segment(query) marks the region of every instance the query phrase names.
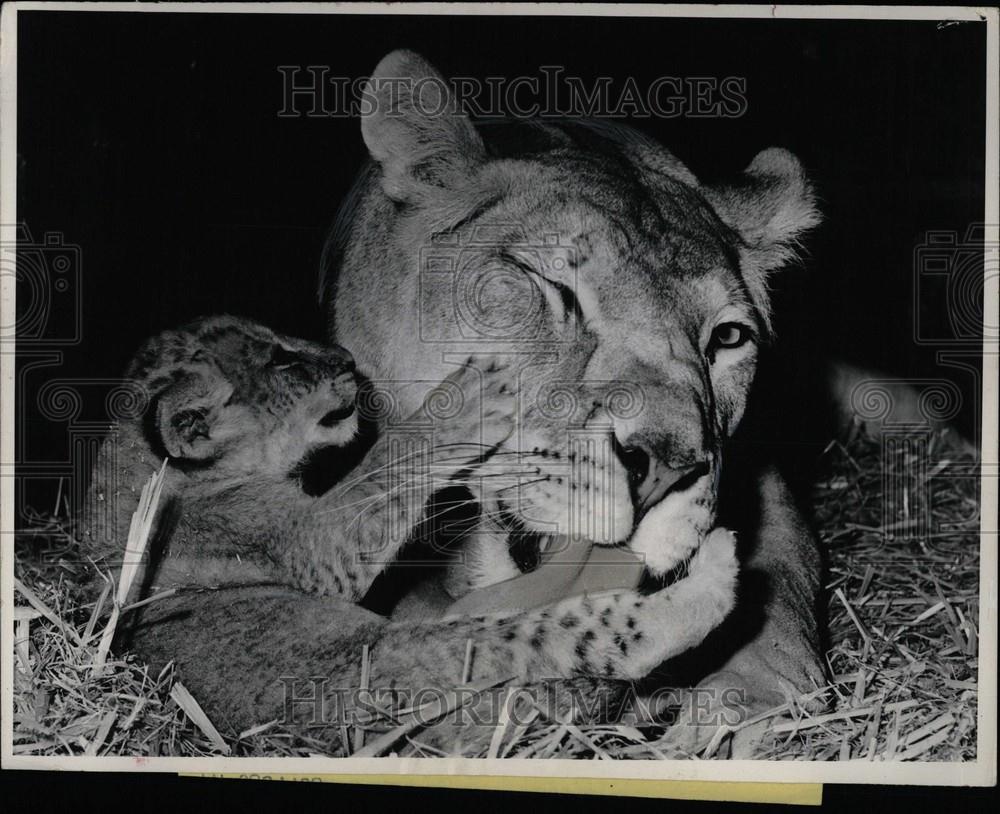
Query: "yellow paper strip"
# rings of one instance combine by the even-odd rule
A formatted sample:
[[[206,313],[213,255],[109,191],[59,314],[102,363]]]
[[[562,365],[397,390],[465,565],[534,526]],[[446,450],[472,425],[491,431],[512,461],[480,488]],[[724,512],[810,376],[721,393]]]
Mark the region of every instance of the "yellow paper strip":
[[[232,779],[255,779],[377,785],[536,792],[735,802],[767,803],[817,806],[822,803],[822,784],[691,781],[672,781],[629,779],[425,775],[393,775],[222,773],[182,773],[182,776],[214,777]]]

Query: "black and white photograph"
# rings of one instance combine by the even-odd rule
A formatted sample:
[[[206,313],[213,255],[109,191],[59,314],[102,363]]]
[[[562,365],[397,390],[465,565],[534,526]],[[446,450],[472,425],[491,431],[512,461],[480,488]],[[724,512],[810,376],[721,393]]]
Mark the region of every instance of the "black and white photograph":
[[[998,18],[996,8],[470,4],[10,3],[3,7],[0,145],[2,604],[2,753],[8,767],[107,770],[531,776],[954,785],[996,783],[998,248]]]

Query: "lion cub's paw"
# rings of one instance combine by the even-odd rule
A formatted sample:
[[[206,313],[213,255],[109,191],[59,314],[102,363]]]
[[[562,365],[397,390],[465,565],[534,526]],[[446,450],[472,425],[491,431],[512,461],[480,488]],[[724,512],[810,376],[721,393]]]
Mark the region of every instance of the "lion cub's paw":
[[[469,356],[463,366],[457,370],[428,399],[424,407],[439,420],[438,444],[468,446],[485,452],[501,444],[513,433],[516,410],[516,379],[512,367],[492,355]]]
[[[631,630],[634,625],[641,638],[634,640],[640,644],[629,651],[624,670],[627,678],[641,678],[655,667],[697,645],[729,615],[735,603],[737,569],[735,537],[729,530],[717,529],[709,534],[693,559],[687,576],[634,603],[635,623],[627,620],[625,625]]]
[[[727,585],[735,589],[738,567],[736,552],[736,536],[734,532],[721,527],[713,530],[706,536],[693,558],[690,566],[689,579],[696,579],[717,586]]]
[[[701,639],[721,623],[729,614],[735,605],[738,570],[735,535],[727,529],[717,528],[708,534],[690,563],[688,575],[673,585],[676,600],[689,609],[692,631],[701,630]]]

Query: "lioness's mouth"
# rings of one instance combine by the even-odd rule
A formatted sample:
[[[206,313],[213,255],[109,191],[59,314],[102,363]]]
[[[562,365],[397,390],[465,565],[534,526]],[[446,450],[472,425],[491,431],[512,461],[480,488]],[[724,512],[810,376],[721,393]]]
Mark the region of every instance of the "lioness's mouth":
[[[499,498],[495,500],[494,515],[502,529],[507,532],[508,550],[518,569],[523,573],[534,571],[553,553],[561,551],[568,541],[564,534],[530,531],[522,519],[518,517],[506,502]],[[653,593],[683,579],[689,572],[691,563],[701,546],[696,544],[686,556],[667,571],[658,573],[647,565],[643,567],[637,590],[643,593]],[[612,547],[630,548],[628,541]]]
[[[591,546],[599,545],[596,541],[588,541],[577,538],[575,542],[565,534],[554,532],[541,532],[527,529],[523,520],[516,515],[504,501],[497,499],[495,505],[495,515],[501,527],[507,532],[508,551],[515,564],[522,573],[528,573],[557,558],[565,565],[582,565],[584,560],[567,559],[566,555],[572,551],[579,552],[578,556],[586,558]],[[623,544],[608,546],[600,545],[605,549],[617,548],[622,549],[628,548]]]
[[[522,520],[513,513],[504,501],[497,499],[496,504],[496,516],[502,528],[507,531],[508,551],[518,569],[523,573],[535,570],[541,562],[541,555],[548,536],[542,533],[528,530]]]

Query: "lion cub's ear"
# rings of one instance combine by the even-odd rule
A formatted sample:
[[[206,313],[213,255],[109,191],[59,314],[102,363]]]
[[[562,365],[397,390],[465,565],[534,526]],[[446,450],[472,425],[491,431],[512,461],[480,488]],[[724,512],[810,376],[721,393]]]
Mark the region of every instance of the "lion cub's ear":
[[[156,405],[155,424],[165,451],[171,458],[195,461],[205,461],[217,457],[221,450],[221,439],[213,437],[213,431],[219,421],[221,413],[233,392],[233,386],[223,378],[191,372],[182,377],[161,394]]]
[[[820,218],[814,193],[800,162],[792,153],[780,148],[769,148],[759,153],[735,182],[706,188],[706,196],[723,220],[740,234],[745,245],[745,263],[752,271],[765,272],[781,266],[793,257],[795,247],[805,231],[819,223]]]
[[[486,156],[482,141],[469,119],[461,110],[449,86],[437,71],[420,56],[410,51],[396,50],[382,59],[366,86],[362,116],[362,135],[372,157],[382,168],[382,188],[392,200],[405,201],[420,197],[427,193],[456,186]]]

